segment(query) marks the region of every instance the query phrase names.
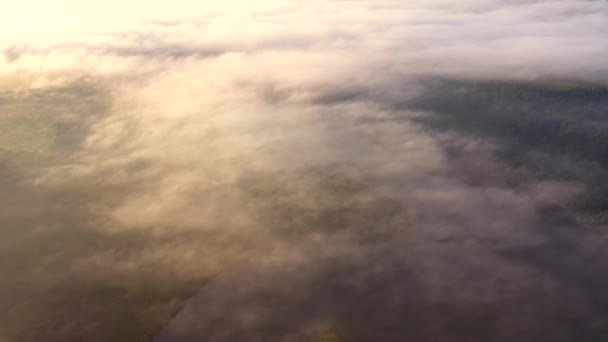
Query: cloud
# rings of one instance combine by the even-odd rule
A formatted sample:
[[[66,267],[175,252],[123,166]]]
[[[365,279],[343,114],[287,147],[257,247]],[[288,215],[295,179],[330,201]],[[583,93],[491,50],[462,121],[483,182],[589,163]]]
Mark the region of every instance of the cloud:
[[[6,114],[0,124],[13,132],[0,139],[2,186],[9,190],[0,195],[1,224],[20,228],[0,232],[19,243],[0,245],[10,261],[0,265],[3,278],[41,285],[37,287],[0,286],[0,319],[12,319],[10,328],[0,329],[0,340],[74,339],[101,340],[148,340],[164,326],[157,340],[188,339],[297,341],[327,335],[366,340],[463,340],[467,337],[535,340],[551,325],[555,342],[604,337],[605,298],[595,298],[607,280],[601,275],[605,260],[598,237],[582,229],[561,207],[588,191],[590,182],[605,175],[604,167],[571,155],[557,156],[541,142],[515,147],[521,135],[500,132],[521,114],[556,112],[551,108],[571,108],[561,113],[572,119],[574,111],[589,114],[603,108],[603,92],[587,94],[585,88],[604,89],[608,80],[608,7],[601,1],[485,1],[363,2],[341,1],[289,2],[272,9],[211,11],[196,6],[149,18],[140,25],[100,25],[102,33],[81,38],[7,43],[0,66],[0,107]],[[132,315],[145,323],[131,336],[112,318]],[[20,292],[31,296],[19,304],[23,319],[15,319],[9,309]],[[579,96],[597,97],[597,109],[581,106]],[[37,309],[45,313],[41,329],[31,332]],[[579,165],[593,165],[598,178],[584,176]],[[561,172],[538,173],[539,163]],[[515,109],[497,104],[502,97],[517,105]],[[87,305],[68,304],[77,294]],[[195,295],[170,323],[169,319],[191,296]],[[66,323],[62,329],[54,330],[56,316]],[[579,311],[562,315],[575,303]],[[555,122],[542,117],[538,127]],[[148,15],[124,14],[143,20]]]
[[[526,78],[547,77],[576,77],[599,81],[606,81],[606,72],[603,61],[607,46],[604,38],[607,32],[605,3],[596,1],[567,1],[508,3],[493,1],[467,2],[457,5],[434,1],[422,5],[415,2],[409,5],[392,2],[380,4],[341,2],[318,2],[308,7],[297,3],[271,11],[259,11],[254,14],[225,15],[210,15],[191,21],[182,21],[179,25],[163,26],[146,25],[126,33],[119,31],[116,37],[108,36],[97,43],[87,43],[84,49],[95,55],[119,55],[167,58],[167,57],[212,56],[222,51],[257,54],[261,51],[286,49],[297,52],[328,51],[345,60],[375,59],[379,66],[391,68],[394,72],[417,73],[454,74],[458,76]],[[69,56],[75,49],[50,46],[50,50]],[[15,48],[10,46],[4,53],[14,64]],[[33,50],[33,55],[50,52]]]

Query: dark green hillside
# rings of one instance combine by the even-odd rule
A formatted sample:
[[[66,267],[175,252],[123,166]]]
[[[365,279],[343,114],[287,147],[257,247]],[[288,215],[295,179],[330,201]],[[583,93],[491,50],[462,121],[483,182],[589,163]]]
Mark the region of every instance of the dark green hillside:
[[[573,203],[568,204],[576,211],[595,221],[605,221],[608,211],[608,123],[608,88],[597,85],[563,82],[536,82],[433,80],[427,82],[428,92],[407,104],[408,108],[433,112],[419,119],[421,123],[440,131],[456,131],[477,137],[490,139],[499,145],[501,158],[515,169],[524,170],[525,175],[540,178],[582,182],[589,190]]]

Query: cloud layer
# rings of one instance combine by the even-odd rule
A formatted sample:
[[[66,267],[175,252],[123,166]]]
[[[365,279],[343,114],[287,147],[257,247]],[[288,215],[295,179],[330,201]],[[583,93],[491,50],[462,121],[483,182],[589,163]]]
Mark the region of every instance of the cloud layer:
[[[18,37],[0,43],[0,126],[11,133],[0,137],[0,223],[0,254],[0,276],[11,280],[0,287],[0,319],[11,323],[0,327],[0,341],[131,340],[292,341],[329,340],[396,341],[406,337],[417,341],[512,340],[593,341],[607,336],[603,242],[595,232],[583,229],[562,207],[588,191],[592,182],[607,171],[594,157],[569,152],[560,157],[535,141],[518,148],[487,122],[552,113],[555,106],[569,120],[589,125],[587,116],[606,108],[605,88],[608,82],[608,5],[602,1],[545,1],[523,2],[482,0],[461,2],[329,1],[267,3],[249,8],[234,6],[213,9],[184,2],[181,9],[154,8],[141,13],[122,9],[126,24],[113,26],[101,19],[90,35]],[[592,165],[598,177],[581,175],[568,161]],[[564,172],[538,173],[538,157]],[[594,107],[578,105],[578,91],[592,97]],[[26,13],[14,4],[13,13]],[[495,99],[507,99],[501,108]]]

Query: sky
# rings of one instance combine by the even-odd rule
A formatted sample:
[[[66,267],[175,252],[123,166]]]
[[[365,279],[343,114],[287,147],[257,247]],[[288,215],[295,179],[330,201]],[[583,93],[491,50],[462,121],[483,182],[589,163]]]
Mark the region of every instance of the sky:
[[[283,341],[331,340],[394,341],[405,336],[417,341],[513,340],[598,341],[608,336],[604,240],[597,232],[608,209],[598,185],[608,174],[605,147],[608,69],[608,1],[508,1],[504,0],[356,1],[146,1],[0,0],[0,131],[0,228],[0,278],[13,280],[0,285],[1,342],[50,340],[148,340]],[[594,207],[591,215],[578,207]]]
[[[106,1],[91,1],[84,3],[80,1],[68,0],[46,1],[31,0],[23,1],[3,0],[0,4],[3,9],[1,19],[3,29],[10,29],[12,33],[23,30],[22,34],[34,34],[38,37],[45,35],[45,31],[56,31],[52,34],[63,34],[64,39],[70,35],[70,31],[84,31],[88,33],[97,29],[114,29],[119,28],[123,25],[135,24],[139,21],[149,19],[169,19],[190,18],[218,11],[242,12],[270,8],[280,4],[275,0],[250,1],[230,0],[218,2],[185,0],[154,2],[137,0],[126,2],[114,0]]]

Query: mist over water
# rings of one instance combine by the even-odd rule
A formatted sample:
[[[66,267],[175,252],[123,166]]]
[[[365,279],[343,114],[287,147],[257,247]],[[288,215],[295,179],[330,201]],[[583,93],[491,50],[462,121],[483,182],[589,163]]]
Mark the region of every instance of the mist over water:
[[[14,35],[0,36],[0,330],[0,342],[31,341],[598,341],[608,338],[607,256],[608,134],[608,4],[603,1],[437,1],[413,2],[293,1],[202,5],[180,0],[171,5],[92,3],[92,10],[66,0],[58,7],[7,1],[3,27]]]

